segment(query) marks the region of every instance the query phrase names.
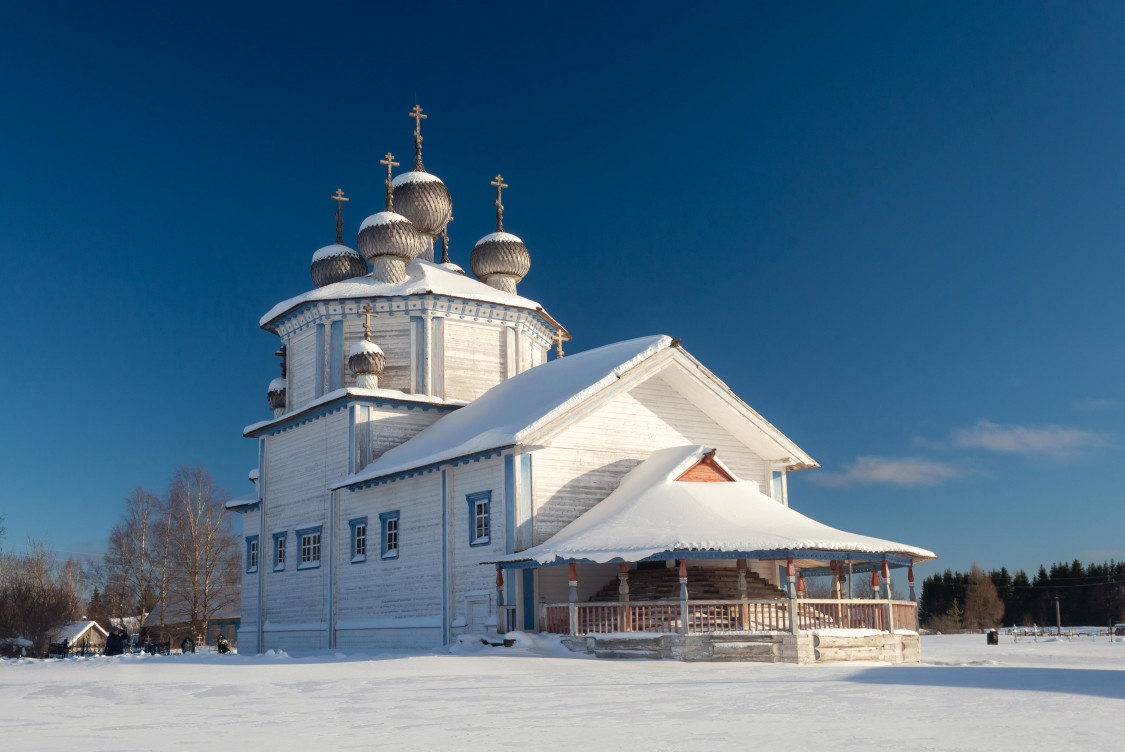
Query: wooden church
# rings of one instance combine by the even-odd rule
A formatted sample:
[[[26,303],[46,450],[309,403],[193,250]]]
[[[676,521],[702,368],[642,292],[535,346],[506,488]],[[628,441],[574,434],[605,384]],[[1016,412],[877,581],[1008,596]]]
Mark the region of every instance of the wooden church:
[[[414,106],[415,159],[412,170],[393,176],[394,158],[388,153],[385,207],[362,222],[355,251],[342,243],[342,192],[337,190],[337,240],[311,257],[312,290],[277,304],[259,323],[280,339],[281,374],[267,389],[272,417],[244,429],[259,445],[253,495],[227,505],[243,515],[244,569],[238,646],[241,651],[435,647],[475,634],[494,641],[513,631],[557,632],[575,650],[614,655],[665,656],[699,660],[782,660],[805,662],[862,657],[898,661],[918,660],[914,602],[891,597],[889,569],[909,567],[935,555],[923,549],[833,529],[789,508],[787,473],[817,467],[817,463],[668,336],[647,336],[563,357],[569,333],[538,303],[518,295],[517,285],[531,268],[528,246],[503,228],[502,177],[495,177],[497,230],[476,242],[469,260],[475,280],[449,260],[446,227],[453,213],[450,193],[422,163],[421,108]],[[805,577],[828,577],[830,598],[806,598]],[[876,598],[848,598],[853,580],[871,576]]]

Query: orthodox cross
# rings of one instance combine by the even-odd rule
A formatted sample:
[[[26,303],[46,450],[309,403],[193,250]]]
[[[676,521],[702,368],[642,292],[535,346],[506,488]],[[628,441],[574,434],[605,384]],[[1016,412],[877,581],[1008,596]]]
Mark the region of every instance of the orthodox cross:
[[[422,119],[428,119],[427,115],[423,114],[423,110],[417,103],[408,115],[416,121],[414,132],[415,144],[415,156],[414,171],[420,172],[424,171],[422,160],[422,144],[423,138],[420,131],[420,124]]]
[[[364,317],[364,336],[366,341],[371,341],[371,330],[370,319],[374,314],[369,304],[365,304],[363,308],[357,311],[357,315]]]
[[[388,152],[379,163],[387,166],[386,192],[385,211],[393,211],[393,195],[392,172],[392,168],[400,165],[395,161],[392,153]]]
[[[342,244],[342,229],[343,225],[342,214],[342,203],[351,200],[344,196],[342,189],[338,188],[334,196],[329,199],[337,202],[336,219],[336,244]]]
[[[564,353],[562,344],[563,340],[562,336],[563,332],[560,328],[556,333],[553,339],[555,344],[557,358],[561,359],[564,357]]]
[[[510,187],[504,183],[501,175],[498,173],[490,184],[496,188],[497,197],[495,202],[497,209],[497,232],[503,232],[503,215],[504,207],[502,203],[502,189]]]
[[[281,378],[283,379],[287,378],[286,358],[287,346],[283,345],[273,354],[281,358],[280,362]]]
[[[443,228],[442,233],[442,258],[440,263],[445,264],[450,263],[449,252],[448,254],[449,244],[449,239],[447,230]]]

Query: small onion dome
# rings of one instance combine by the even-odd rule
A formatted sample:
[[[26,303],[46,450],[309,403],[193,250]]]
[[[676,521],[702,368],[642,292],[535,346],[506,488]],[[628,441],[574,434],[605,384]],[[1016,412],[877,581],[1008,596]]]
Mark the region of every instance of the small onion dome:
[[[448,189],[440,179],[430,173],[422,171],[413,171],[400,174],[393,179],[395,211],[409,219],[419,231],[432,237],[441,233],[452,217],[452,200]]]
[[[384,354],[381,348],[371,341],[364,339],[352,344],[349,350],[348,366],[355,376],[372,375],[377,376],[382,374],[386,363]]]
[[[274,410],[281,410],[285,409],[286,399],[287,380],[279,377],[273,379],[269,385],[267,396],[270,408]]]
[[[520,238],[512,234],[500,231],[489,234],[479,240],[471,251],[470,262],[474,275],[490,286],[515,294],[517,284],[529,271],[531,262],[529,250]]]
[[[404,266],[423,254],[430,245],[429,237],[419,232],[407,218],[393,211],[383,211],[368,217],[361,226],[358,239],[358,251],[372,264],[374,277],[380,282],[395,283],[405,279]]]
[[[341,244],[337,243],[317,250],[312,257],[310,272],[315,286],[319,288],[334,283],[366,275],[368,270],[366,262],[356,251]]]

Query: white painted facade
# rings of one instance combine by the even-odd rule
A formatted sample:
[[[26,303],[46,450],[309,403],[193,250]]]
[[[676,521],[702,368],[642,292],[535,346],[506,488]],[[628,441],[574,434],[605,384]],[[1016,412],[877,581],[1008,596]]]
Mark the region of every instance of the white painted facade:
[[[239,649],[245,651],[439,646],[462,633],[494,630],[500,601],[517,606],[517,624],[534,629],[538,602],[567,598],[564,568],[510,572],[498,590],[492,560],[542,543],[608,495],[626,473],[657,449],[688,444],[715,446],[729,467],[786,505],[784,475],[789,469],[816,465],[680,348],[666,343],[631,360],[629,370],[602,388],[575,382],[573,398],[515,439],[498,438],[486,448],[379,474],[391,448],[410,449],[411,440],[426,428],[426,442],[442,439],[443,419],[530,369],[542,367],[560,327],[541,310],[498,304],[495,290],[483,286],[489,299],[474,301],[436,294],[308,300],[263,323],[287,347],[288,391],[284,412],[245,430],[260,446],[255,498],[239,504],[246,542]],[[372,339],[384,351],[387,365],[375,390],[358,389],[346,363],[349,347],[363,337],[361,309],[372,309]],[[617,565],[600,565],[587,570],[579,594],[593,594],[615,576]],[[488,515],[487,537],[481,536],[481,504]],[[585,356],[568,356],[568,367]]]

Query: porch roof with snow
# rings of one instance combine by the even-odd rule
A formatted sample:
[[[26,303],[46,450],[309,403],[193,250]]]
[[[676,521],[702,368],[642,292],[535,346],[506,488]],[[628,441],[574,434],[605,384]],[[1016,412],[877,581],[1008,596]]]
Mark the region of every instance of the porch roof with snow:
[[[505,568],[549,566],[572,562],[585,563],[633,562],[649,559],[690,558],[841,559],[886,560],[896,567],[936,558],[932,551],[878,538],[846,532],[818,522],[761,493],[756,483],[740,480],[724,466],[720,467],[734,481],[694,482],[679,479],[702,462],[714,457],[713,450],[695,444],[659,450],[631,471],[611,494],[542,544],[492,561]]]
[[[728,428],[739,438],[769,448],[769,454],[783,459],[790,469],[817,467],[817,463],[782,433],[734,395],[732,391],[666,335],[654,335],[608,345],[544,363],[499,383],[469,404],[444,416],[409,440],[387,452],[359,472],[331,485],[331,489],[359,486],[385,477],[500,448],[537,444],[557,421],[621,380],[640,375],[647,364],[663,359],[678,359],[680,374],[693,373],[690,377],[702,380],[706,387],[695,390],[712,405],[722,405]]]

